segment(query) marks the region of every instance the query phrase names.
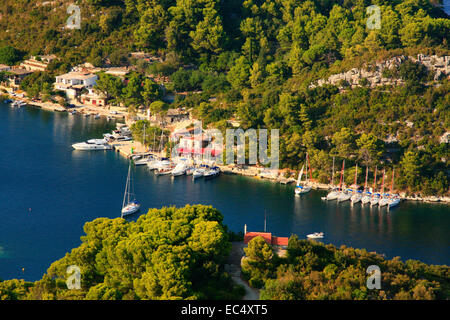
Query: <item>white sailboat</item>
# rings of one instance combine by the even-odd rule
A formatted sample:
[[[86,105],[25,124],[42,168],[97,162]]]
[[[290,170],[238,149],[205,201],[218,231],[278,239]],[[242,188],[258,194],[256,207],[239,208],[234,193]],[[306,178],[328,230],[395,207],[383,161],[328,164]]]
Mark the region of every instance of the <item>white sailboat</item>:
[[[303,173],[303,172],[305,165],[303,165],[298,177],[297,184],[295,189],[295,193],[296,195],[308,193],[310,190],[311,192],[311,187],[306,185],[301,185],[301,180]],[[308,182],[308,172],[309,158],[307,153],[306,156],[306,162],[305,160],[306,166],[305,183]],[[310,170],[310,165],[309,168]]]
[[[379,202],[378,203],[379,207],[387,206],[389,202],[389,200],[388,195],[384,193],[385,175],[385,168],[383,171],[382,186],[382,190]]]
[[[388,209],[389,209],[398,205],[401,201],[400,197],[398,195],[394,195],[393,193],[394,179],[395,169],[393,169],[393,173],[391,187],[390,193],[391,195],[389,199],[388,205]]]
[[[333,157],[332,174],[332,178],[331,183],[333,187],[332,191],[328,193],[327,197],[326,195],[326,200],[334,200],[338,198],[339,192],[337,188],[335,187],[334,186],[334,180],[335,162],[335,157]]]
[[[340,184],[340,188],[339,186],[340,191],[338,196],[337,199],[338,202],[344,202],[350,200],[352,194],[342,189],[342,186],[344,182],[345,176],[345,160],[343,160],[343,165],[341,173]]]
[[[358,203],[362,198],[362,194],[359,190],[358,192],[357,183],[357,177],[358,165],[356,164],[355,172],[355,176],[354,187],[353,193],[350,199],[352,204]]]
[[[361,199],[362,206],[363,205],[369,203],[371,199],[371,193],[367,190],[368,176],[368,167],[366,167],[366,175],[364,188],[363,195]]]
[[[138,211],[139,211],[141,204],[134,198],[134,194],[132,192],[131,165],[131,161],[130,163],[127,178],[122,207],[121,213],[121,217],[132,214]]]
[[[377,177],[377,168],[376,166],[374,177],[373,193],[370,202],[370,206],[372,206],[377,205],[379,201],[380,195],[379,193],[376,193],[377,185],[376,181]]]

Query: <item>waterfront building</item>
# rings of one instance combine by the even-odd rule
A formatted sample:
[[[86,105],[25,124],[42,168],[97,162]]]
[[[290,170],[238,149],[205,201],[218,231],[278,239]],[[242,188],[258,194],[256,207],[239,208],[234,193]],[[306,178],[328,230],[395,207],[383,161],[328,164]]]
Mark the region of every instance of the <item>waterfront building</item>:
[[[24,69],[18,68],[12,68],[7,72],[9,73],[8,77],[9,81],[9,86],[14,90],[18,90],[21,82],[25,77],[33,73],[32,72]]]
[[[81,103],[86,105],[95,106],[99,106],[103,107],[106,106],[106,97],[104,94],[100,93],[95,90],[91,88],[89,88],[87,93],[85,93],[81,94],[80,99]]]
[[[56,76],[56,81],[54,84],[55,89],[59,90],[64,91],[69,99],[73,99],[79,96],[83,89],[91,89],[96,83],[98,76],[94,74],[90,73],[82,72],[70,72],[62,75]]]

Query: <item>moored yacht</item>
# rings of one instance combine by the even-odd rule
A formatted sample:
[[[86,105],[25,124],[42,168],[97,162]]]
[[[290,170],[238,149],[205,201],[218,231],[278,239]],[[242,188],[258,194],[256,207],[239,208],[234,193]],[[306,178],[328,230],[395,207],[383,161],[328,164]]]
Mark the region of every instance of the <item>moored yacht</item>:
[[[360,202],[362,199],[362,195],[361,191],[356,191],[356,192],[352,194],[350,200],[352,204]]]
[[[176,177],[179,176],[184,175],[186,172],[186,167],[185,163],[180,162],[182,163],[178,163],[171,172],[172,176]]]
[[[338,198],[339,194],[339,190],[336,188],[331,191],[331,192],[327,194],[326,199],[327,200],[336,200]]]
[[[322,232],[314,232],[316,233],[309,234],[308,233],[307,238],[315,239],[318,238],[322,238],[324,237],[324,233]]]
[[[351,191],[347,190],[346,191],[342,191],[338,196],[337,201],[339,202],[343,202],[347,201],[351,199],[352,195]]]
[[[196,168],[193,172],[193,174],[192,172],[193,180],[200,178],[204,176],[205,170],[204,168]]]
[[[361,199],[361,203],[364,205],[365,204],[370,203],[372,196],[373,195],[369,192],[365,192],[367,193],[364,193]]]
[[[103,140],[101,139],[92,139],[86,142],[82,142],[73,144],[72,147],[76,150],[108,150],[113,148],[110,145],[103,141],[93,141],[96,140]]]
[[[380,199],[380,195],[379,193],[376,193],[372,194],[372,197],[370,201],[370,205],[373,206],[378,204]]]

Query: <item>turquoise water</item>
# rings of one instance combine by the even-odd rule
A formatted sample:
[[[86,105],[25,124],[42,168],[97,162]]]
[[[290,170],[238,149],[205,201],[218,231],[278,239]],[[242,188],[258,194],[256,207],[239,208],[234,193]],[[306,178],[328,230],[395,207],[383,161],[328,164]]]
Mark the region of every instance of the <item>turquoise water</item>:
[[[128,166],[128,161],[114,151],[100,151],[86,152],[73,150],[70,144],[92,138],[99,138],[115,126],[114,122],[45,111],[30,107],[16,109],[0,104],[0,221],[0,279],[23,278],[29,280],[39,280],[50,264],[80,244],[84,223],[99,217],[119,217]],[[404,259],[412,258],[435,264],[450,264],[450,211],[447,205],[405,202],[389,213],[384,210],[366,208],[356,205],[352,208],[349,203],[339,204],[322,201],[320,197],[325,195],[325,191],[314,191],[301,197],[294,197],[294,187],[238,176],[223,174],[214,180],[192,182],[190,178],[182,177],[174,179],[168,176],[156,177],[144,167],[136,167],[134,172],[136,195],[142,203],[143,213],[148,208],[173,205],[180,206],[187,204],[209,204],[219,209],[224,215],[224,222],[234,231],[243,231],[245,223],[250,231],[263,231],[265,210],[267,215],[267,230],[279,236],[289,236],[294,233],[303,238],[309,233],[322,230],[325,234],[324,242],[361,248],[383,253],[388,257],[400,256]]]

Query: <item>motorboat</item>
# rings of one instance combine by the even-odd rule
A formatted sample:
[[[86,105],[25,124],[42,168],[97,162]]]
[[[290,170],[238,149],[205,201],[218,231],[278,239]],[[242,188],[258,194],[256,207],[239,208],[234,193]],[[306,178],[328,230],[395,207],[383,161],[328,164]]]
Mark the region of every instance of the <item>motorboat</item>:
[[[157,159],[152,159],[148,161],[147,161],[146,165],[149,170],[153,170],[157,169],[159,164],[159,160]]]
[[[196,168],[193,172],[192,174],[193,178],[193,180],[203,177],[205,172],[205,169],[201,168]]]
[[[152,155],[139,155],[133,159],[134,161],[134,165],[136,166],[147,165],[149,161],[152,161],[154,159]]]
[[[20,100],[17,100],[13,102],[12,105],[14,107],[20,108],[21,107],[26,105],[26,103],[25,102]]]
[[[183,163],[178,163],[175,167],[171,172],[172,176],[176,177],[179,176],[184,175],[186,172],[186,165]]]
[[[322,232],[314,232],[316,233],[309,234],[308,233],[307,238],[313,239],[322,238],[324,237],[324,233]]]
[[[169,167],[171,168],[161,168],[157,169],[154,171],[157,176],[162,175],[167,175],[172,173],[173,169],[173,167]]]
[[[167,158],[163,158],[157,163],[157,167],[155,169],[154,173],[157,175],[164,175],[171,174],[171,173],[174,168],[174,166],[172,162]]]
[[[112,146],[111,146],[105,142],[95,141],[92,140],[103,140],[101,139],[92,139],[86,142],[83,142],[72,144],[72,147],[76,150],[107,150],[112,149]]]
[[[217,167],[213,167],[204,172],[204,178],[206,179],[210,179],[215,177],[219,175],[220,173],[220,169]]]
[[[91,139],[87,140],[88,143],[97,144],[106,144],[107,142],[107,140],[105,139]]]
[[[139,211],[141,205],[134,197],[132,184],[131,171],[131,161],[130,163],[127,178],[126,185],[121,213],[121,217],[132,214],[138,211]],[[133,197],[133,199],[130,198]]]

